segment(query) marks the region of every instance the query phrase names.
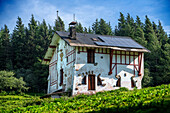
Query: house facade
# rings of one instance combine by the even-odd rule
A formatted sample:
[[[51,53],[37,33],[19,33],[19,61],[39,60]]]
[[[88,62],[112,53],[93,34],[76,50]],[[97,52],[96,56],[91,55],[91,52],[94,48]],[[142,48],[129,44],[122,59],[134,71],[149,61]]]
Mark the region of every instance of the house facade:
[[[70,22],[70,32],[56,31],[49,46],[44,58],[43,64],[49,64],[48,88],[48,94],[59,91],[63,91],[72,90],[72,95],[83,94],[81,93],[88,94],[93,94],[100,91],[105,91],[117,89],[120,87],[125,87],[132,90],[135,86],[139,89],[142,88],[142,79],[144,75],[144,52],[150,52],[148,50],[133,40],[129,37],[113,36],[107,36],[91,34],[76,33],[75,26],[76,22]]]

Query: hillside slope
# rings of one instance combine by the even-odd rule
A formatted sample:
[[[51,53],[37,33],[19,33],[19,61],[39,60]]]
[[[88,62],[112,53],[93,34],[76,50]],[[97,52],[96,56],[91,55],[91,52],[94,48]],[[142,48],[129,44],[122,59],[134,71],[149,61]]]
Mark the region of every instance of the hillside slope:
[[[132,91],[128,91],[127,89],[123,88],[121,88],[118,90],[104,92],[100,92],[94,95],[81,95],[74,97],[65,97],[58,99],[40,99],[39,97],[25,96],[11,96],[10,98],[10,95],[4,96],[0,96],[0,112],[45,112],[43,113],[50,112],[102,112],[109,112],[107,113],[114,112],[166,112],[166,113],[170,112],[170,84],[168,85],[163,85],[155,87],[150,87],[138,90],[136,89]]]

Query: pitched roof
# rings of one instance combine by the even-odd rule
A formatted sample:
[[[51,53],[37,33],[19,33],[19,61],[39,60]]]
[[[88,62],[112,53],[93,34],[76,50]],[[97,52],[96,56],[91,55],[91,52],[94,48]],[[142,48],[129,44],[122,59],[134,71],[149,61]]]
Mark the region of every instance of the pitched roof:
[[[146,49],[146,48],[139,44],[135,41],[129,37],[123,36],[110,36],[106,35],[90,34],[80,33],[76,33],[76,40],[71,39],[69,36],[70,33],[69,32],[57,31],[56,32],[57,34],[71,46],[78,46],[95,47],[101,47],[106,48],[115,47],[131,49],[140,49],[145,50],[142,52],[148,52],[150,51]]]
[[[71,39],[69,35],[70,33],[71,32],[56,31],[56,35],[55,33],[54,35],[47,51],[44,58],[42,63],[44,64],[48,64],[49,63],[51,59],[58,42],[59,38],[56,37],[61,37],[67,43],[71,46],[89,47],[100,48],[108,48],[116,50],[130,51],[143,52],[150,52],[150,51],[146,49],[146,48],[139,44],[135,41],[129,37],[123,36],[109,36],[105,35],[91,34],[80,33],[76,33],[76,39]]]

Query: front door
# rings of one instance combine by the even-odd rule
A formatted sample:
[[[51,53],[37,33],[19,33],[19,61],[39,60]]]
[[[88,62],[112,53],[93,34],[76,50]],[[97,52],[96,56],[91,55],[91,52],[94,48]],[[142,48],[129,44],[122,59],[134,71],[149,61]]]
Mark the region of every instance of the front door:
[[[88,90],[95,90],[95,75],[88,75]]]

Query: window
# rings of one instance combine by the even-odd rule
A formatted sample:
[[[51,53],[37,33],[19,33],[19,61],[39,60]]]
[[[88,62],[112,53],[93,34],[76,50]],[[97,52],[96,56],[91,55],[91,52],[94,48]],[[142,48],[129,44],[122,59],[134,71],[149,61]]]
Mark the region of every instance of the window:
[[[59,52],[59,44],[57,44],[57,52]]]
[[[60,72],[60,87],[63,83],[63,69],[61,69]]]
[[[121,87],[120,82],[121,82],[121,78],[119,78],[116,83],[117,88],[118,87]]]
[[[97,85],[99,85],[97,86],[102,85],[102,81],[100,77],[98,75],[97,80]]]
[[[87,52],[87,63],[95,63],[94,59],[96,58],[94,58],[95,56],[94,57],[95,53],[94,55],[95,51],[94,49],[88,49]]]
[[[134,88],[135,86],[135,80],[134,82],[133,78],[131,78],[131,87]]]
[[[84,76],[82,80],[82,84],[86,85],[86,76]]]
[[[68,62],[68,55],[66,58],[67,64]]]

